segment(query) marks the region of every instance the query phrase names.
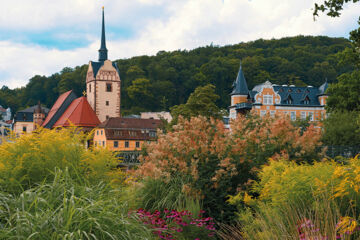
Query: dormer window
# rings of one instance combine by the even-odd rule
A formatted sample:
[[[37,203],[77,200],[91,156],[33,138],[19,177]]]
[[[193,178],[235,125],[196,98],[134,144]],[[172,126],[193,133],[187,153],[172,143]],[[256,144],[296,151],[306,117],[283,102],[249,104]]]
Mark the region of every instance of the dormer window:
[[[308,96],[306,96],[303,100],[303,104],[310,104],[310,100]]]
[[[285,104],[293,104],[293,100],[290,94],[285,101]]]

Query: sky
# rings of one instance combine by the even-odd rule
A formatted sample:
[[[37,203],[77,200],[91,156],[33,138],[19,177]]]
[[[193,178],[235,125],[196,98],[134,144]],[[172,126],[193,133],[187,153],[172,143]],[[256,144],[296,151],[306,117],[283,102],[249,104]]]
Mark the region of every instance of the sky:
[[[321,3],[321,0],[55,0],[13,0],[11,1],[2,1],[0,11],[0,87],[5,85],[11,88],[25,86],[31,77],[38,75],[50,75],[60,71],[65,67],[73,67],[85,64],[92,60],[97,60],[100,44],[101,22],[101,8],[105,6],[105,16],[107,47],[109,51],[109,59],[113,60],[142,55],[153,55],[162,50],[193,49],[197,47],[213,44],[222,46],[255,40],[260,38],[267,39],[301,35],[324,35],[334,37],[348,37],[349,32],[357,27],[357,21],[360,10],[360,4],[346,5],[340,18],[331,18],[323,14],[314,22],[312,15],[312,10],[315,2]]]

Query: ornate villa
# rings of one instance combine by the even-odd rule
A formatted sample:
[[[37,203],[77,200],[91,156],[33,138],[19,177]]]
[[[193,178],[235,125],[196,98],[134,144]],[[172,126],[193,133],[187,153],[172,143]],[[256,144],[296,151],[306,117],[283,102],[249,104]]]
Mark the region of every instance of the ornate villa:
[[[242,68],[241,64],[236,80],[234,81],[233,88],[231,95],[230,118],[235,119],[240,114],[245,114],[250,111],[254,112],[260,116],[271,115],[269,116],[280,115],[286,115],[290,116],[291,120],[302,119],[308,119],[311,121],[318,121],[326,117],[325,105],[328,96],[325,93],[328,86],[327,81],[319,87],[308,86],[306,87],[297,87],[294,85],[277,85],[267,81],[264,83],[256,86],[251,90],[249,90],[247,84]]]

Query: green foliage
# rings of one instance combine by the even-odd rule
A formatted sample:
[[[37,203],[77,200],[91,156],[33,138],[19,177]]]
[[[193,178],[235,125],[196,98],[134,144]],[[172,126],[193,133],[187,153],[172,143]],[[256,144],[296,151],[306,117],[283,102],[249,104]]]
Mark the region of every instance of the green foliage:
[[[56,170],[53,177],[53,181],[48,183],[43,183],[33,188],[26,190],[19,195],[0,192],[0,222],[1,226],[0,231],[0,239],[55,239],[127,239],[131,240],[136,239],[154,239],[151,232],[134,217],[128,214],[129,209],[126,203],[121,201],[122,190],[112,190],[108,185],[101,183],[90,185],[83,183],[80,186],[66,169],[64,172]]]
[[[346,3],[351,3],[351,2],[355,3],[359,1],[360,0],[325,0],[324,3],[319,5],[320,4],[315,3],[315,7],[313,15],[318,17],[318,13],[319,11],[323,12],[327,12],[327,15],[333,17],[339,17],[341,13],[340,13],[343,9],[343,5]]]
[[[327,119],[324,120],[324,128],[323,141],[326,145],[349,146],[355,146],[360,145],[360,113],[355,111],[351,112],[347,111],[334,111],[329,115]]]
[[[360,70],[355,70],[354,72],[342,74],[338,79],[338,83],[331,84],[326,92],[330,95],[327,101],[327,109],[330,111],[338,110],[339,111],[360,111],[360,94],[359,96],[360,88]]]
[[[122,82],[121,95],[121,108],[123,114],[130,114],[142,111],[161,111],[165,109],[161,99],[165,96],[166,100],[165,106],[167,110],[172,106],[184,104],[194,90],[199,86],[210,84],[215,86],[215,93],[221,97],[216,101],[216,105],[221,108],[227,108],[230,103],[229,93],[232,89],[232,85],[237,73],[241,58],[249,88],[264,82],[268,79],[277,84],[295,84],[319,86],[323,83],[326,76],[330,82],[335,82],[337,75],[353,70],[353,66],[348,64],[337,65],[337,53],[351,46],[350,42],[344,38],[314,37],[297,36],[297,37],[267,40],[260,39],[255,41],[220,47],[216,46],[200,47],[190,51],[186,50],[169,52],[162,51],[155,56],[141,56],[128,59],[117,60]],[[28,106],[35,105],[39,100],[48,107],[52,106],[61,92],[73,89],[79,97],[85,89],[85,82],[87,65],[74,68],[65,68],[60,72],[47,77],[43,76],[34,76],[25,87],[12,90],[4,86],[0,91],[0,104],[4,107],[10,107],[14,112]],[[153,96],[142,101],[129,95],[130,86],[136,85],[136,79],[146,79],[150,81],[146,83],[146,92]]]
[[[209,85],[197,87],[193,93],[191,94],[189,98],[185,104],[178,105],[171,108],[171,114],[173,118],[173,122],[176,123],[179,116],[183,116],[184,118],[189,119],[192,117],[201,116],[216,118],[218,119],[222,117],[220,113],[220,110],[215,103],[219,96],[215,92],[215,86],[210,84]]]
[[[121,172],[112,169],[118,163],[112,152],[105,149],[95,150],[87,150],[84,144],[88,136],[74,128],[72,129],[61,129],[53,130],[41,129],[32,134],[27,134],[12,138],[10,142],[3,143],[0,147],[0,184],[1,188],[7,191],[20,191],[31,187],[44,181],[51,181],[53,177],[53,172],[55,168],[63,170],[68,169],[69,174],[75,179],[80,182],[86,180],[97,182],[103,180],[111,180],[121,176]]]

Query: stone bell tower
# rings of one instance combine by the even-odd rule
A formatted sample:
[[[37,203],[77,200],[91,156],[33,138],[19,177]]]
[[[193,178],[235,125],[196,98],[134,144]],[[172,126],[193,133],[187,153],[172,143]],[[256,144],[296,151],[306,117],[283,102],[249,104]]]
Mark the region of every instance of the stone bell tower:
[[[97,116],[101,122],[105,121],[108,117],[120,117],[120,105],[121,97],[120,93],[121,87],[120,73],[117,65],[108,59],[108,51],[106,47],[105,30],[104,11],[103,7],[102,14],[102,22],[101,45],[99,51],[99,57],[98,62],[90,61],[87,73],[86,82],[86,94],[88,102],[95,112]]]

